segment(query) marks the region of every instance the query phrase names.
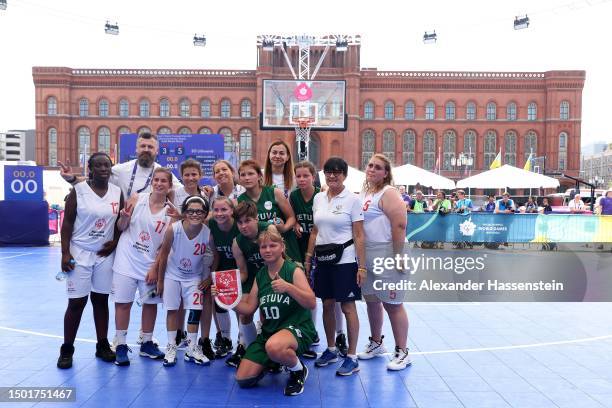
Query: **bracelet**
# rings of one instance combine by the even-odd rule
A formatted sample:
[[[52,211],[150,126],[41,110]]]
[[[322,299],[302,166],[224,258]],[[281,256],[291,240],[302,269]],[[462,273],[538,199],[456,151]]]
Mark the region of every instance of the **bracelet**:
[[[305,255],[307,257],[312,257],[313,254],[310,252],[306,252]]]
[[[358,267],[358,272],[362,271],[366,271],[367,273],[367,268],[363,267]]]
[[[71,176],[73,177],[69,180],[64,180],[70,184],[74,183],[77,179],[78,178],[74,175]]]

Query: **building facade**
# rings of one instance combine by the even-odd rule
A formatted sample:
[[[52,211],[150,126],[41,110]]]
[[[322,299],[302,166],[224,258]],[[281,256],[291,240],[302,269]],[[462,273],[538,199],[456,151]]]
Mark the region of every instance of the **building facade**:
[[[318,167],[330,155],[342,156],[353,166],[362,168],[373,153],[382,151],[397,165],[411,163],[454,179],[486,170],[498,152],[502,152],[502,162],[522,167],[530,153],[538,157],[546,157],[546,170],[563,172],[577,176],[580,169],[581,107],[585,71],[509,72],[441,72],[383,71],[360,67],[360,45],[349,45],[347,52],[329,51],[317,75],[318,80],[345,80],[348,127],[344,132],[320,131],[311,133],[310,158]],[[262,80],[267,79],[292,79],[281,50],[267,51],[258,46],[256,70],[227,70],[77,69],[58,67],[33,67],[36,98],[37,162],[54,167],[58,159],[76,162],[79,152],[101,150],[113,153],[119,133],[149,130],[156,133],[222,133],[225,137],[227,150],[239,149],[241,159],[252,158],[263,162],[270,142],[280,139],[294,145],[295,133],[288,131],[261,131],[259,125],[262,97]],[[453,166],[454,160],[462,154],[473,156],[473,165],[468,168]],[[311,47],[311,60],[317,61],[324,49]],[[289,51],[289,59],[297,65],[297,52]]]
[[[612,143],[607,145],[605,150],[591,155],[586,155],[582,157],[581,170],[581,178],[590,182],[598,188],[603,189],[608,189],[612,188]]]
[[[34,154],[35,146],[35,130],[10,130],[4,133],[0,133],[0,160],[11,161],[18,161],[35,160]]]

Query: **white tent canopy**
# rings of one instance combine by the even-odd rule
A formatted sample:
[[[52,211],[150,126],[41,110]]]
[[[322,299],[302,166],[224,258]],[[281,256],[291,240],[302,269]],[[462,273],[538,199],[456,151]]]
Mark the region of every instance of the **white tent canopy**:
[[[348,166],[348,170],[346,180],[345,178],[344,185],[352,192],[359,192],[362,190],[365,179],[365,173],[351,166]],[[323,169],[319,173],[320,181],[322,186],[326,184]]]
[[[499,189],[504,188],[554,188],[559,187],[559,180],[551,177],[528,171],[509,165],[503,165],[503,166],[483,172],[474,176],[458,181],[457,188],[495,188]]]
[[[455,182],[452,180],[432,172],[428,171],[416,166],[410,164],[406,164],[401,166],[395,167],[392,170],[394,184],[399,185],[414,185],[418,184],[436,189],[455,189]]]

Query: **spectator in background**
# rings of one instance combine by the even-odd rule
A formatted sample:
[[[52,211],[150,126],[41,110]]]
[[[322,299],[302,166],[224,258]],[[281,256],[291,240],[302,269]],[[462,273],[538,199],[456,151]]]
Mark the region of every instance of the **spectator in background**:
[[[467,198],[466,198],[464,190],[458,190],[457,193],[457,199],[456,203],[455,210],[458,213],[468,213],[472,211],[473,209],[473,204],[471,199]]]
[[[428,209],[429,205],[428,201],[420,190],[417,190],[416,193],[415,199],[410,202],[408,211],[411,212],[418,213],[422,213],[429,210]]]
[[[586,207],[584,203],[581,199],[581,198],[580,194],[575,194],[574,199],[569,202],[568,206],[571,213],[575,213],[582,212],[586,210]]]
[[[444,191],[438,191],[436,195],[436,199],[432,205],[432,211],[437,211],[444,215],[451,212],[451,207],[452,205],[450,200],[446,198]]]
[[[488,200],[482,208],[482,211],[489,212],[494,212],[496,207],[496,198],[494,194],[490,194],[489,196],[488,194]]]
[[[401,197],[406,205],[407,212],[408,211],[410,211],[411,200],[410,196],[406,191],[406,186],[402,185],[401,184],[398,188]]]
[[[598,213],[602,215],[612,215],[612,189],[606,191],[605,195],[600,199],[598,207]]]
[[[552,212],[552,208],[549,203],[548,198],[544,197],[542,201],[542,208],[541,212],[544,214],[548,214]]]
[[[510,199],[510,196],[508,192],[504,192],[502,196],[502,199],[497,201],[495,209],[495,213],[513,213],[515,207],[514,203],[512,199]]]
[[[538,211],[538,207],[536,201],[533,196],[529,196],[528,199],[527,203],[525,205],[525,213],[537,213]]]

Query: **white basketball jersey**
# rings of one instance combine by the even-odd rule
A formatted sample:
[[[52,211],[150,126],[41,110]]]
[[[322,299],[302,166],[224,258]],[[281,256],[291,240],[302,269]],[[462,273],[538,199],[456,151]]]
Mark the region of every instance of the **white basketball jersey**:
[[[202,225],[201,231],[191,241],[187,236],[183,226],[183,222],[177,222],[172,224],[174,238],[172,248],[169,255],[166,270],[166,276],[171,279],[178,281],[190,281],[198,279],[205,275],[204,266],[210,268],[210,262],[206,262],[209,265],[205,265],[205,259],[210,236],[210,230],[206,225]]]
[[[364,224],[365,237],[368,242],[391,242],[392,238],[390,219],[385,215],[379,206],[380,200],[385,192],[390,188],[395,188],[387,184],[382,190],[372,195],[361,191],[360,198],[363,204]]]
[[[117,247],[113,269],[115,273],[141,280],[145,278],[147,272],[155,260],[157,252],[162,242],[167,226],[171,220],[166,214],[166,208],[162,208],[158,213],[152,214],[150,209],[149,202],[150,194],[143,194],[138,195],[138,199],[134,207],[128,228],[124,230],[121,236]]]
[[[180,187],[175,189],[174,192],[174,198],[173,203],[178,210],[181,211],[181,207],[184,201],[189,195],[185,190],[184,186],[180,186]]]
[[[77,214],[71,240],[71,244],[83,250],[94,252],[99,251],[105,242],[112,240],[114,235],[114,227],[119,213],[119,209],[121,194],[121,190],[116,186],[109,183],[107,193],[102,197],[98,196],[92,189],[87,182],[80,182],[74,186],[77,199]]]

